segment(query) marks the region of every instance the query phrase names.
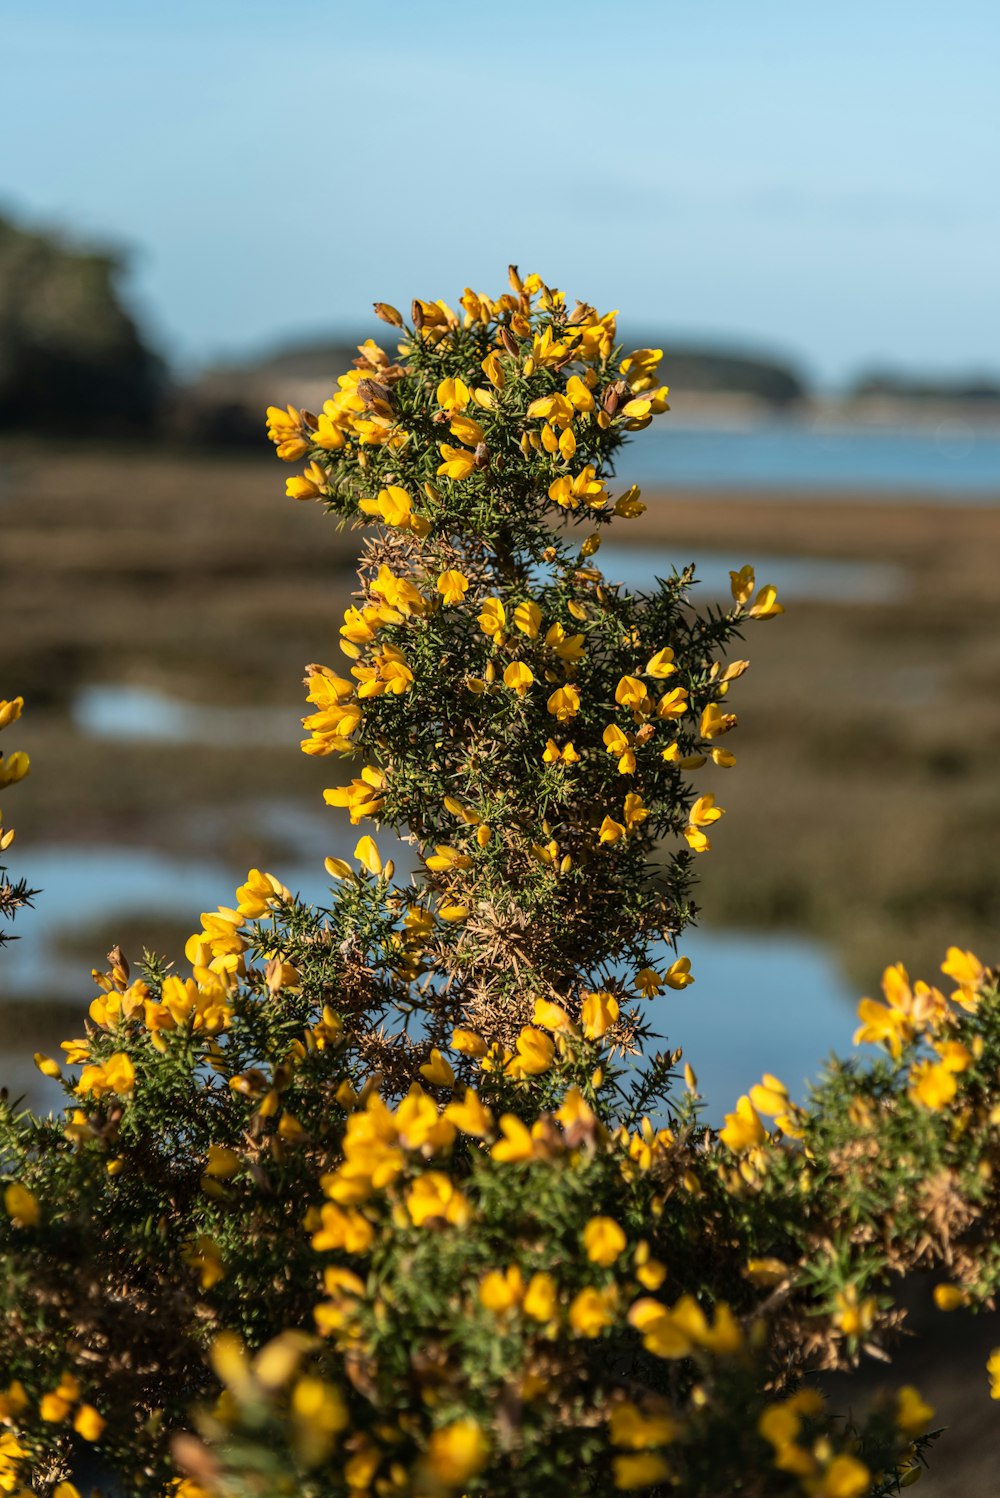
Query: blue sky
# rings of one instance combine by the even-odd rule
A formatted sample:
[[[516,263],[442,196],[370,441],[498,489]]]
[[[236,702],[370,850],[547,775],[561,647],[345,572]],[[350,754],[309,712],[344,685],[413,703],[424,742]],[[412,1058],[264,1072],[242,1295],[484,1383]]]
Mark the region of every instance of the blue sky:
[[[991,0],[843,0],[835,6],[800,0],[639,0],[618,7],[607,1],[382,0],[371,7],[311,0],[0,0],[1,206],[27,219],[126,244],[134,253],[130,292],[171,356],[192,363],[361,322],[373,298],[456,297],[465,284],[498,291],[509,258],[598,305],[620,307],[624,324],[787,353],[822,383],[837,383],[867,364],[888,362],[917,371],[1000,370],[1000,8]]]

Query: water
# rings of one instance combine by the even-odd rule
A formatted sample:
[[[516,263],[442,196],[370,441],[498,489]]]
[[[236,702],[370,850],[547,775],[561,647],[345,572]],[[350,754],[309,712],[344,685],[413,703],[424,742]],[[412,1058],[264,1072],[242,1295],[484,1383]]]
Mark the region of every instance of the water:
[[[71,709],[74,726],[91,738],[123,741],[172,743],[216,747],[239,747],[246,744],[292,746],[302,737],[302,709],[221,707],[191,704],[147,688],[117,682],[85,686],[76,696]]]
[[[0,1033],[5,1039],[0,1065],[0,1081],[42,1107],[58,1105],[61,1093],[34,1071],[30,1058],[35,1048],[58,1054],[58,1042],[80,1032],[85,1009],[97,991],[89,977],[90,966],[101,965],[125,918],[158,913],[198,927],[199,912],[229,903],[247,871],[207,859],[179,859],[131,848],[51,845],[32,849],[31,878],[43,891],[36,910],[27,912],[19,925],[20,939],[5,950],[0,968]],[[786,934],[759,936],[693,928],[682,940],[680,950],[691,959],[696,982],[682,993],[667,991],[646,1010],[655,1028],[671,1046],[681,1045],[696,1071],[714,1123],[765,1070],[777,1073],[797,1096],[831,1048],[843,1053],[849,1047],[856,996],[848,990],[830,956],[818,945]],[[41,995],[71,999],[79,1020],[53,1034],[11,1035],[3,1023],[3,1001],[33,999]],[[330,881],[320,859],[270,870],[305,899],[320,904],[328,900]],[[326,852],[350,858],[356,832],[332,821]],[[84,929],[94,942],[86,960],[58,952],[58,941]],[[379,845],[405,869],[406,849],[391,848],[385,836]],[[184,963],[181,951],[166,954]]]
[[[754,555],[753,560],[758,587],[768,582],[776,587],[781,601],[815,601],[845,603],[867,603],[891,601],[901,596],[906,578],[902,569],[891,564],[796,557],[779,557]],[[730,599],[730,571],[742,565],[731,555],[699,549],[697,557],[672,555],[649,546],[643,547],[613,543],[603,545],[594,560],[609,582],[619,582],[636,591],[653,589],[657,577],[669,576],[673,568],[680,571],[694,560],[702,595],[715,599]]]
[[[828,498],[833,490],[842,498],[876,493],[885,498],[920,494],[931,500],[991,504],[1000,500],[1000,426],[976,426],[960,420],[932,421],[922,428],[892,429],[816,425],[794,420],[775,420],[738,428],[681,426],[665,415],[636,436],[619,461],[619,480],[677,488],[715,488],[757,494],[763,489],[777,497],[795,492],[795,498]]]

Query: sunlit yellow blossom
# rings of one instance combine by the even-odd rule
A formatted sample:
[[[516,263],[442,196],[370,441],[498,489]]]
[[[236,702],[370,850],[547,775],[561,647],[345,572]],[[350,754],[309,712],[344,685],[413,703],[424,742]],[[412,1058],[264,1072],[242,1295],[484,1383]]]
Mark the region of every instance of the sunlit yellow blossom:
[[[990,1394],[992,1399],[1000,1401],[1000,1347],[993,1350],[987,1363],[987,1370],[991,1383]]]
[[[686,688],[676,687],[661,696],[656,704],[655,714],[658,719],[671,719],[683,716],[688,712],[688,693]]]
[[[589,1220],[583,1230],[583,1241],[587,1256],[591,1261],[603,1267],[610,1267],[625,1249],[627,1240],[619,1224],[608,1216],[597,1216]]]
[[[616,1490],[627,1492],[651,1487],[662,1482],[670,1476],[669,1463],[661,1454],[647,1451],[633,1454],[621,1454],[614,1456],[612,1463],[613,1480]]]
[[[427,1462],[429,1469],[438,1482],[457,1491],[486,1466],[489,1450],[486,1436],[476,1422],[470,1419],[462,1419],[433,1432],[428,1443]]]
[[[761,620],[765,620],[785,613],[784,606],[777,602],[777,593],[775,587],[771,585],[767,585],[761,588],[753,604],[748,611],[749,616]]]
[[[86,1065],[74,1090],[81,1096],[92,1095],[100,1097],[110,1093],[127,1097],[134,1090],[136,1078],[131,1058],[124,1052],[115,1052],[105,1063]]]
[[[481,629],[487,636],[496,636],[502,633],[506,625],[506,613],[503,603],[498,598],[487,598],[483,604],[478,620]]]
[[[737,1102],[735,1111],[725,1115],[725,1125],[719,1132],[719,1137],[734,1153],[742,1153],[762,1143],[766,1137],[766,1131],[756,1110],[747,1096],[741,1096]]]
[[[737,718],[736,714],[723,712],[718,703],[712,702],[704,708],[701,717],[699,729],[700,738],[713,739],[726,733],[736,726]]]
[[[452,1087],[455,1083],[455,1074],[452,1068],[437,1048],[432,1048],[429,1061],[419,1067],[421,1076],[433,1085]]]
[[[524,1292],[524,1284],[520,1269],[515,1264],[504,1271],[496,1270],[490,1271],[480,1283],[479,1298],[482,1305],[487,1309],[499,1315],[507,1312],[520,1305]]]
[[[500,1129],[503,1137],[494,1145],[491,1152],[493,1159],[506,1163],[517,1163],[533,1159],[535,1155],[535,1146],[529,1130],[515,1115],[505,1114],[500,1118]]]
[[[934,1417],[934,1408],[922,1399],[917,1389],[908,1384],[897,1391],[896,1425],[906,1435],[913,1437],[923,1434],[927,1431]]]
[[[908,1095],[916,1103],[932,1111],[941,1109],[953,1100],[958,1090],[958,1086],[953,1070],[942,1063],[934,1063],[926,1060],[916,1063],[911,1069]]]
[[[750,601],[755,585],[755,572],[752,565],[746,564],[738,571],[730,571],[730,579],[732,596],[737,606],[742,607]]]
[[[512,1076],[533,1076],[542,1074],[551,1067],[554,1055],[554,1045],[550,1037],[532,1026],[526,1026],[520,1031],[516,1043],[516,1052],[508,1069]]]
[[[530,668],[524,662],[516,661],[509,664],[505,669],[503,679],[505,685],[516,692],[520,696],[524,696],[534,680],[534,675]]]
[[[489,1109],[483,1105],[475,1093],[467,1088],[462,1102],[453,1101],[447,1105],[444,1111],[444,1117],[455,1125],[461,1132],[476,1138],[485,1138],[493,1129],[493,1118]]]
[[[471,399],[470,390],[461,379],[448,377],[440,382],[436,391],[436,398],[438,405],[450,412],[464,411]]]
[[[457,1028],[452,1031],[451,1048],[462,1054],[473,1057],[480,1057],[485,1055],[489,1048],[487,1042],[474,1032],[461,1028]]]
[[[681,956],[672,963],[664,975],[664,981],[670,989],[682,990],[694,982],[694,977],[690,971],[691,963],[689,958]]]
[[[16,1227],[37,1227],[41,1220],[41,1214],[38,1199],[32,1192],[18,1182],[14,1182],[4,1187],[4,1209]]]
[[[863,1498],[871,1490],[872,1474],[865,1464],[853,1456],[842,1454],[833,1458],[818,1482],[811,1483],[809,1487],[810,1498]]]
[[[441,573],[437,580],[437,589],[446,605],[455,605],[461,603],[469,587],[469,580],[464,574],[453,569]]]
[[[538,1272],[532,1276],[525,1292],[522,1306],[524,1314],[539,1322],[548,1322],[558,1313],[558,1287],[553,1277],[546,1272]]]
[[[582,1004],[581,1017],[584,1034],[590,1040],[600,1039],[618,1019],[620,1010],[618,1001],[612,994],[601,991],[587,993]]]
[[[834,1322],[847,1337],[857,1337],[868,1331],[873,1324],[877,1307],[874,1297],[859,1298],[857,1289],[852,1285],[837,1293],[835,1299]]]
[[[605,1329],[614,1324],[616,1318],[617,1298],[614,1285],[602,1291],[589,1286],[580,1291],[571,1302],[568,1313],[569,1324],[574,1332],[583,1337],[590,1339],[598,1337]]]
[[[534,1005],[533,1020],[535,1024],[554,1032],[578,1033],[564,1007],[551,1001],[541,998],[537,998]]]
[[[471,1214],[469,1202],[448,1176],[438,1171],[428,1171],[417,1178],[406,1197],[406,1206],[413,1224],[420,1227],[437,1219],[461,1227],[467,1223]]]
[[[578,713],[580,706],[580,694],[577,688],[571,684],[556,689],[549,697],[547,703],[547,711],[561,722],[567,721]]]
[[[933,1296],[935,1304],[938,1309],[947,1312],[953,1311],[966,1306],[971,1302],[968,1294],[957,1286],[942,1282],[934,1287]]]

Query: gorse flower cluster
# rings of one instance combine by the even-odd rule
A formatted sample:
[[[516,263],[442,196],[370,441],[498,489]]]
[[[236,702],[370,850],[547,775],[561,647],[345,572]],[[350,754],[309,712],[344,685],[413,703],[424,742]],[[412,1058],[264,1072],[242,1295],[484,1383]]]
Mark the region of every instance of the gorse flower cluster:
[[[13,883],[8,880],[6,868],[0,863],[0,947],[10,939],[10,931],[6,927],[19,910],[30,904],[37,891],[30,890],[23,879]],[[30,772],[29,756],[21,750],[6,754],[0,753],[0,791],[16,784]],[[23,707],[23,698],[17,697],[11,700],[0,700],[0,732],[20,718]],[[2,813],[0,813],[0,855],[5,854],[15,840],[15,828],[4,828]]]
[[[619,445],[667,409],[654,349],[621,356],[613,319],[511,270],[510,289],[494,301],[466,291],[459,311],[417,300],[409,319],[379,303],[399,346],[367,344],[320,414],[272,407],[267,418],[280,458],[299,467],[287,492],[368,527],[357,598],[340,628],[340,660],[308,667],[304,750],[336,767],[324,796],[358,827],[354,861],[327,860],[334,886],[326,909],[307,907],[259,869],[189,937],[183,969],[147,952],[137,973],[116,947],[79,1036],[36,1064],[65,1089],[66,1108],[43,1119],[2,1106],[0,1491],[70,1498],[89,1490],[178,1498],[490,1498],[620,1492],[837,1498],[892,1494],[919,1476],[935,1414],[913,1387],[891,1390],[853,1421],[826,1400],[815,1375],[889,1348],[901,1320],[892,1285],[914,1266],[938,1269],[940,1309],[993,1304],[1000,1262],[990,1247],[1000,1230],[1000,1002],[995,975],[968,952],[947,954],[950,994],[889,969],[884,1004],[862,1001],[858,1039],[882,1047],[874,1065],[836,1064],[804,1105],[768,1074],[742,1096],[718,1133],[704,1125],[696,1075],[675,1050],[655,1050],[650,1002],[695,980],[676,942],[692,913],[692,872],[723,812],[716,798],[732,764],[730,688],[748,664],[725,656],[746,623],[780,613],[773,589],[734,569],[731,608],[694,611],[687,571],[638,596],[613,583],[595,563],[605,525],[641,513],[639,493],[613,483]]]

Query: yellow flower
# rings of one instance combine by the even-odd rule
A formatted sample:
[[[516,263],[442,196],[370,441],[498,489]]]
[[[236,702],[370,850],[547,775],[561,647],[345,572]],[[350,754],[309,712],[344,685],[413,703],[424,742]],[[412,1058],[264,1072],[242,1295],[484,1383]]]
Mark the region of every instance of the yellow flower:
[[[640,794],[630,792],[625,796],[623,814],[624,824],[629,832],[649,817],[649,810],[645,807]]]
[[[638,992],[645,998],[650,999],[659,995],[663,990],[663,981],[655,970],[645,967],[636,974],[633,982]]]
[[[462,1102],[453,1101],[447,1105],[444,1111],[444,1117],[452,1123],[462,1132],[473,1137],[484,1138],[493,1130],[493,1118],[489,1109],[482,1104],[475,1092],[467,1088]]]
[[[583,1230],[583,1240],[588,1259],[602,1267],[610,1267],[625,1249],[627,1241],[623,1231],[617,1222],[606,1216],[597,1216],[589,1220]]]
[[[516,1042],[516,1053],[508,1068],[509,1074],[516,1076],[532,1076],[542,1074],[551,1067],[554,1055],[554,1044],[550,1037],[534,1027],[528,1026],[522,1028]]]
[[[991,1399],[1000,1400],[1000,1348],[995,1348],[991,1354],[986,1366],[991,1382]]]
[[[106,1422],[94,1406],[84,1403],[79,1406],[74,1419],[74,1430],[90,1443],[98,1441],[105,1427]]]
[[[503,679],[505,685],[523,697],[534,680],[534,675],[530,668],[522,662],[516,661],[509,664],[505,669]]]
[[[104,1064],[92,1064],[84,1067],[75,1090],[81,1096],[92,1094],[102,1098],[107,1092],[123,1096],[131,1094],[135,1086],[135,1071],[129,1056],[123,1052],[115,1052]]]
[[[382,519],[386,523],[394,527],[409,527],[412,515],[412,504],[409,494],[399,486],[394,485],[381,490],[375,499],[362,499],[359,506],[363,512]]]
[[[5,788],[20,781],[30,772],[30,761],[28,755],[22,751],[16,751],[5,757],[0,754],[0,788]]]
[[[635,1404],[627,1400],[613,1406],[610,1422],[610,1437],[613,1445],[637,1451],[669,1444],[678,1438],[678,1425],[668,1414],[643,1414]]]
[[[765,620],[784,613],[784,607],[777,602],[777,595],[775,587],[771,585],[765,585],[759,592],[752,606],[748,611],[749,617]]]
[[[664,980],[668,987],[675,990],[682,990],[694,982],[694,978],[690,971],[691,963],[689,958],[681,956],[672,963],[664,976]]]
[[[739,1097],[734,1113],[725,1114],[725,1125],[719,1132],[719,1137],[735,1154],[743,1153],[762,1143],[766,1137],[766,1132],[758,1114],[747,1096]]]
[[[730,571],[731,590],[733,598],[738,607],[743,607],[750,599],[753,593],[755,582],[755,572],[752,565],[746,564],[738,571]]]
[[[702,712],[699,729],[700,737],[704,739],[712,739],[727,733],[737,725],[737,716],[732,713],[724,713],[717,702],[706,705]]]
[[[953,1284],[941,1283],[934,1287],[933,1296],[935,1304],[941,1311],[950,1312],[968,1305],[970,1301],[969,1294]]]
[[[64,1372],[56,1389],[42,1396],[39,1407],[40,1418],[49,1423],[61,1423],[69,1414],[73,1406],[79,1398],[80,1392],[78,1381],[70,1374]]]
[[[493,1147],[491,1153],[493,1159],[503,1163],[520,1163],[533,1159],[535,1155],[534,1142],[528,1129],[515,1115],[505,1114],[500,1118],[500,1129],[503,1136]]]
[[[944,1064],[921,1061],[911,1068],[908,1095],[912,1101],[932,1111],[940,1110],[954,1099],[958,1086],[953,1070]]]
[[[455,1074],[452,1068],[443,1057],[437,1048],[432,1048],[429,1062],[420,1066],[419,1070],[424,1079],[434,1085],[452,1087],[455,1083]]]
[[[468,1222],[471,1212],[468,1200],[445,1173],[437,1171],[427,1171],[415,1181],[406,1198],[406,1207],[415,1226],[422,1226],[429,1222],[442,1221],[458,1226],[463,1226]]]
[[[646,666],[645,673],[655,679],[663,679],[675,672],[677,668],[673,663],[674,659],[674,651],[667,646],[658,651],[651,657]]]
[[[614,1483],[618,1491],[629,1491],[650,1487],[665,1480],[670,1474],[669,1464],[663,1456],[652,1452],[643,1452],[634,1454],[620,1454],[615,1456],[612,1463]]]
[[[595,1338],[608,1327],[614,1324],[617,1297],[614,1285],[603,1291],[587,1286],[575,1296],[569,1307],[568,1318],[571,1329],[579,1335],[589,1339]]]
[[[789,1095],[787,1089],[781,1081],[771,1074],[765,1073],[761,1083],[752,1085],[749,1093],[750,1099],[757,1112],[772,1118],[787,1111],[789,1107]]]
[[[434,1477],[446,1487],[458,1490],[485,1467],[489,1452],[486,1436],[474,1420],[462,1419],[433,1432],[428,1443],[427,1464]]]
[[[610,993],[599,991],[588,993],[583,1000],[581,1015],[584,1033],[587,1039],[594,1040],[602,1038],[606,1032],[619,1018],[620,1007],[616,998]]]
[[[358,842],[354,851],[354,857],[372,874],[376,876],[381,875],[383,871],[383,863],[376,843],[370,835],[364,835]]]
[[[436,470],[438,476],[443,475],[457,481],[465,479],[475,471],[476,461],[473,453],[464,448],[457,448],[448,444],[440,444],[439,448],[443,461]]]
[[[896,1424],[905,1436],[915,1437],[927,1431],[934,1416],[934,1408],[924,1401],[915,1387],[908,1385],[898,1389],[897,1398]]]
[[[514,608],[513,620],[516,628],[531,638],[537,638],[540,631],[542,616],[540,607],[532,599],[520,603]]]
[[[547,710],[561,722],[567,721],[578,713],[580,706],[580,694],[576,687],[571,684],[556,689],[549,697],[547,703]]]
[[[533,1018],[534,1023],[555,1033],[562,1032],[574,1033],[575,1029],[566,1010],[560,1005],[542,998],[536,998],[534,1007]]]
[[[227,1180],[233,1177],[239,1170],[241,1166],[241,1158],[238,1153],[227,1147],[216,1144],[210,1144],[207,1153],[207,1162],[203,1169],[203,1175],[213,1179]]]
[[[455,1028],[452,1033],[451,1042],[452,1049],[462,1054],[472,1057],[481,1057],[486,1055],[489,1048],[487,1042],[476,1033],[462,1028]]]
[[[437,387],[436,398],[438,405],[449,412],[463,412],[468,405],[471,398],[470,390],[460,378],[453,378],[449,377],[441,381]]]
[[[688,710],[688,694],[687,689],[680,687],[675,687],[661,697],[656,705],[656,716],[660,719],[673,719],[685,715]],[[694,767],[703,763],[703,758],[686,759],[680,761],[683,767]],[[666,751],[663,755],[664,760],[676,757]]]
[[[852,1285],[836,1294],[833,1321],[847,1337],[857,1337],[867,1332],[873,1324],[877,1308],[875,1298],[870,1296],[860,1301],[857,1289]]]
[[[225,1268],[218,1245],[210,1235],[199,1235],[196,1240],[183,1246],[181,1250],[181,1258],[187,1267],[198,1272],[200,1288],[207,1291],[225,1277]]]
[[[575,413],[573,405],[566,397],[557,393],[535,399],[527,409],[527,418],[542,418],[561,429],[567,427],[572,423]]]
[[[599,840],[601,844],[607,843],[614,844],[626,836],[626,829],[624,825],[616,821],[606,814],[599,830]]]
[[[502,633],[506,625],[506,613],[503,603],[498,598],[488,598],[484,601],[478,620],[481,630],[488,636],[496,636]]]
[[[19,696],[11,700],[4,699],[0,701],[0,731],[20,718],[24,703],[23,697]]]
[[[660,1302],[649,1298],[643,1298],[633,1304],[628,1312],[628,1321],[641,1335],[644,1348],[653,1356],[670,1359],[688,1356],[692,1350],[692,1342],[686,1331],[676,1323],[669,1309]]]
[[[811,1498],[861,1498],[870,1491],[872,1475],[865,1464],[852,1456],[842,1454],[835,1457],[824,1473],[818,1485],[814,1484],[810,1488]]]
[[[523,1310],[526,1315],[539,1322],[547,1322],[556,1315],[558,1308],[558,1287],[553,1277],[546,1272],[538,1272],[532,1276],[524,1296]]]
[[[571,741],[561,748],[557,745],[553,739],[548,738],[542,755],[543,763],[555,763],[572,764],[579,763],[580,756]]]
[[[41,1219],[39,1203],[35,1195],[20,1183],[14,1182],[4,1188],[4,1206],[8,1216],[16,1227],[37,1227]]]
[[[615,700],[618,704],[630,708],[636,713],[642,715],[648,715],[653,710],[653,705],[644,682],[638,677],[626,675],[620,679],[615,691]]]
[[[442,595],[445,605],[453,605],[462,603],[465,594],[469,587],[469,580],[464,574],[456,570],[447,570],[440,574],[437,581],[437,590]]]
[[[689,815],[689,822],[694,827],[699,828],[713,824],[725,814],[723,809],[715,805],[715,796],[709,793],[698,797],[692,806]]]
[[[524,1282],[519,1267],[515,1265],[504,1271],[495,1270],[488,1272],[480,1284],[479,1297],[481,1304],[487,1309],[499,1315],[506,1313],[519,1305],[524,1294]]]

